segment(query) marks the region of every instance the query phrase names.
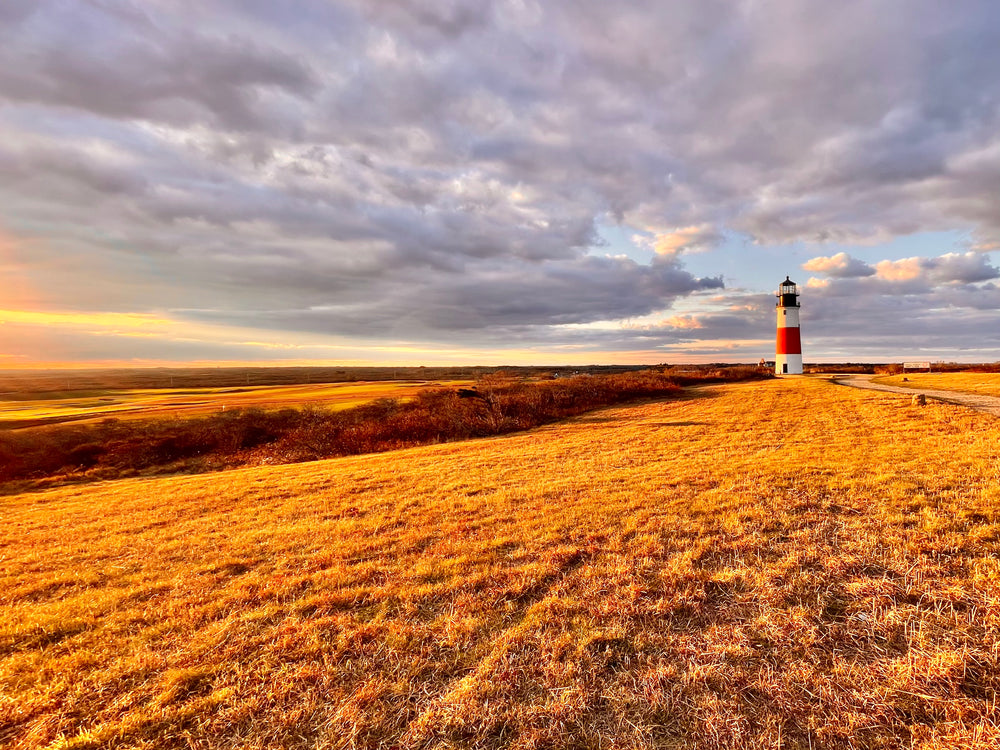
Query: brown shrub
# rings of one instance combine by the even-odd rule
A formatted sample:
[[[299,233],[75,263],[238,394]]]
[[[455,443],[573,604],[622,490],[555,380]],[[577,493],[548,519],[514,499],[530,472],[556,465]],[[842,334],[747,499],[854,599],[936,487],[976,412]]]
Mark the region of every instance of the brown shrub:
[[[754,367],[710,368],[677,376],[664,369],[530,381],[502,371],[480,378],[474,389],[430,388],[406,402],[385,398],[343,411],[234,409],[199,418],[125,421],[107,420],[95,425],[52,426],[0,433],[0,483],[128,476],[136,474],[219,469],[250,463],[280,463],[384,451],[402,447],[502,434],[531,428],[598,408],[642,398],[661,398],[676,395],[684,385],[771,377]]]
[[[880,375],[896,375],[903,372],[902,364],[896,363],[876,366],[874,369],[875,374]]]

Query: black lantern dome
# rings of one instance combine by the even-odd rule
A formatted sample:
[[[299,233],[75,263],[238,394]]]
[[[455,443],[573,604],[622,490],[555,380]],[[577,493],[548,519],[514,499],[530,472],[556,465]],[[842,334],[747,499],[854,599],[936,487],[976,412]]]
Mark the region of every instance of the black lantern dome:
[[[777,292],[778,301],[776,306],[781,307],[799,307],[797,288],[796,284],[786,275],[786,279],[780,284],[778,294]]]

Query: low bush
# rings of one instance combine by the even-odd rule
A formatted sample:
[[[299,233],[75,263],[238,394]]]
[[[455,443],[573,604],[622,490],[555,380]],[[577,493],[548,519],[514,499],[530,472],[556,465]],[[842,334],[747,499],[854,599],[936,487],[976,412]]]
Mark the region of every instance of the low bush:
[[[425,390],[409,401],[382,399],[343,411],[321,411],[313,408],[266,411],[255,409],[222,411],[206,418],[151,420],[106,420],[98,424],[49,426],[0,433],[0,481],[10,490],[22,489],[25,483],[48,484],[54,481],[112,478],[140,474],[220,469],[251,463],[283,463],[384,451],[402,447],[496,435],[527,429],[602,407],[643,398],[660,398],[675,395],[686,385],[771,377],[754,367],[735,367],[673,373],[669,369],[525,381],[501,372],[481,378],[474,388]]]

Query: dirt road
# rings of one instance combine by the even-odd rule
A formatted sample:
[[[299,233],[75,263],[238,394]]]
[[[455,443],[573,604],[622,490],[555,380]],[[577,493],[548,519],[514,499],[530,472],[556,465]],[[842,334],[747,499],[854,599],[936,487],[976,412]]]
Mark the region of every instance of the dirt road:
[[[1000,398],[988,396],[950,391],[934,390],[885,385],[872,382],[873,375],[859,375],[839,376],[832,378],[833,382],[854,387],[909,395],[922,394],[926,397],[950,403],[966,406],[975,410],[1000,416]]]

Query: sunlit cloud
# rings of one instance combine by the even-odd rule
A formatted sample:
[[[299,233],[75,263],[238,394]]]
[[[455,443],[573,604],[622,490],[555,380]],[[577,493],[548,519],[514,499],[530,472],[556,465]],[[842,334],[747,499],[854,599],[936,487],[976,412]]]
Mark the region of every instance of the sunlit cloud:
[[[1000,241],[986,241],[982,242],[976,243],[971,246],[971,250],[978,252],[985,252],[1000,251]]]
[[[694,315],[680,315],[678,316],[672,316],[662,321],[663,325],[678,329],[693,330],[702,328],[703,324]]]
[[[822,256],[813,258],[802,265],[803,270],[825,274],[830,276],[843,278],[871,276],[876,274],[876,270],[864,262],[852,257],[845,252],[841,252],[829,257]]]
[[[875,265],[878,278],[888,281],[912,281],[920,279],[930,284],[961,283],[965,284],[986,281],[1000,277],[1000,269],[991,265],[989,256],[973,251],[963,253],[949,253],[935,257],[914,257],[897,260],[884,260]]]
[[[922,274],[923,270],[920,258],[908,258],[895,261],[885,260],[878,262],[875,267],[877,276],[881,279],[889,281],[908,281],[918,279]]]
[[[682,253],[699,252],[709,250],[721,243],[723,237],[708,224],[704,224],[676,229],[670,232],[656,234],[651,243],[653,249],[658,255],[672,257]]]

